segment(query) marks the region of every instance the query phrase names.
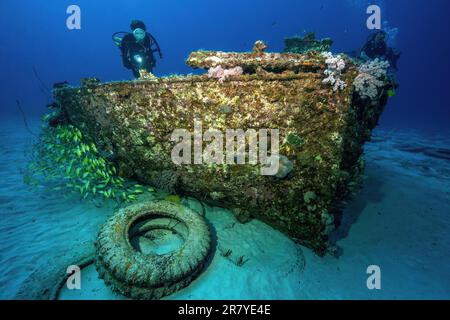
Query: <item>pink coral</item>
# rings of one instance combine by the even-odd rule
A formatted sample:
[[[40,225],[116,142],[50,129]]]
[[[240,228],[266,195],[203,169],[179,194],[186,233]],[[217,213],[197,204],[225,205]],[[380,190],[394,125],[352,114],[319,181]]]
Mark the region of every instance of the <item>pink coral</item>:
[[[225,81],[228,77],[232,76],[241,75],[243,74],[243,69],[239,66],[234,68],[228,69],[223,69],[220,65],[216,67],[214,67],[209,69],[208,73],[208,77],[211,78],[215,78],[219,79],[219,83]]]

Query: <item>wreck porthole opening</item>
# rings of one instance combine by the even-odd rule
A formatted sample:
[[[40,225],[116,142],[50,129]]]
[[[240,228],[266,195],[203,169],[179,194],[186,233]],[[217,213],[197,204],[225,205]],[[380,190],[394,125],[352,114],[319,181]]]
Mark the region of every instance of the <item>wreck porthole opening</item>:
[[[188,235],[188,227],[184,222],[175,218],[166,216],[156,212],[150,212],[141,218],[132,223],[128,231],[128,235],[129,243],[135,251],[148,255],[154,254],[159,255],[163,255],[178,251],[182,248]]]

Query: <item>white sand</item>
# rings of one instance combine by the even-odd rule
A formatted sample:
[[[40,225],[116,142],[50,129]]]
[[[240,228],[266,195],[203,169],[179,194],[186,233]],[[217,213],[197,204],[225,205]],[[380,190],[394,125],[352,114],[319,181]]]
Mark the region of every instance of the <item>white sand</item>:
[[[347,207],[342,227],[334,233],[343,252],[339,258],[328,256],[324,258],[317,257],[308,249],[295,244],[281,233],[256,220],[244,225],[238,223],[229,211],[219,208],[208,208],[206,217],[211,223],[217,236],[217,246],[214,258],[203,274],[187,288],[167,298],[170,299],[404,299],[429,298],[450,299],[450,161],[398,150],[403,144],[449,147],[450,136],[428,137],[415,133],[376,131],[380,139],[367,145],[367,179],[365,188]],[[85,203],[64,194],[31,191],[23,182],[19,168],[24,165],[24,147],[32,139],[18,119],[4,119],[0,127],[0,172],[2,179],[0,183],[0,298],[12,299],[28,276],[35,270],[45,273],[48,265],[75,248],[92,245],[100,226],[115,208],[112,203],[98,209],[93,203]],[[97,276],[94,267],[83,268],[81,291],[63,290],[61,299],[123,299],[110,291]],[[373,264],[380,265],[382,273],[382,291],[369,291],[366,286],[366,268]],[[241,255],[248,261],[240,267],[234,263]],[[233,252],[228,259],[220,255],[229,249]],[[195,201],[190,201],[190,206],[199,206]]]

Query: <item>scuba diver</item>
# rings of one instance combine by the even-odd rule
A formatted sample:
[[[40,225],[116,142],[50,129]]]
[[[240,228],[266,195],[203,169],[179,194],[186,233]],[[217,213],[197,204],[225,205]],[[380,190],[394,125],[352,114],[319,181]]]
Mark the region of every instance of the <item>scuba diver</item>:
[[[117,32],[113,34],[114,43],[121,49],[123,65],[128,69],[132,70],[133,74],[138,79],[140,75],[140,70],[145,70],[151,73],[156,64],[154,53],[158,52],[161,59],[163,58],[159,45],[155,38],[150,33],[146,32],[146,26],[142,21],[134,20],[130,26],[133,33],[123,32]],[[125,34],[123,38],[118,35]],[[151,48],[156,45],[155,49]]]

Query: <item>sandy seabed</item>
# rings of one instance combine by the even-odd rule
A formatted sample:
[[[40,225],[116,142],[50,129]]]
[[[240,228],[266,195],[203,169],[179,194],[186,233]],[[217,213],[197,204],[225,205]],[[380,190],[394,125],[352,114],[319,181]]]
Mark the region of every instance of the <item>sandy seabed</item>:
[[[213,259],[204,272],[188,287],[165,299],[450,299],[450,150],[450,135],[428,135],[418,132],[376,130],[373,141],[366,145],[367,175],[364,188],[349,204],[345,211],[342,225],[333,235],[340,249],[339,257],[328,256],[320,258],[307,248],[297,245],[284,235],[261,222],[254,220],[244,225],[238,223],[228,210],[206,206],[206,218],[211,224],[217,241]],[[15,119],[1,119],[0,130],[0,299],[14,299],[32,273],[42,273],[43,277],[64,257],[75,251],[91,250],[100,226],[114,211],[115,203],[107,203],[100,207],[90,202],[83,202],[69,194],[32,189],[23,183],[22,172],[33,137],[26,131],[22,121]],[[110,291],[98,277],[92,264],[82,270],[82,290],[62,290],[59,299],[125,299]],[[367,268],[370,264],[381,267],[381,290],[367,290]],[[194,200],[185,199],[185,203],[194,208],[200,204]],[[242,255],[245,262],[241,267],[236,262]],[[231,250],[231,255],[225,257],[223,253]],[[38,124],[31,127],[37,133]]]

